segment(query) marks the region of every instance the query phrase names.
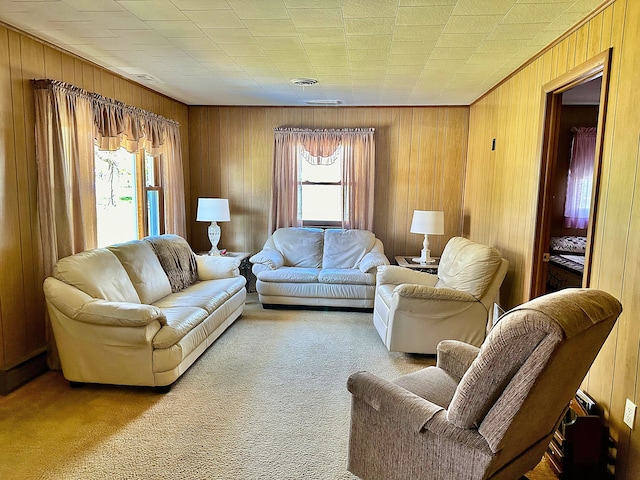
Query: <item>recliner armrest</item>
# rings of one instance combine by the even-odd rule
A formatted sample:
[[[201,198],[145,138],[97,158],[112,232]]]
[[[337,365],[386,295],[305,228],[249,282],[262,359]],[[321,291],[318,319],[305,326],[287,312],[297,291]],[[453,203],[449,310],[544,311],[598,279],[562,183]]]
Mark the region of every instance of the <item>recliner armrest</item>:
[[[380,378],[366,371],[361,371],[350,375],[347,382],[347,389],[357,398],[363,401],[376,410],[403,423],[416,432],[420,432],[436,413],[445,409],[393,383]]]
[[[387,265],[378,267],[377,276],[377,285],[390,284],[394,285],[409,284],[416,284],[434,287],[438,281],[438,276],[429,273],[412,270],[403,267],[391,265]]]
[[[476,302],[479,300],[467,293],[447,288],[438,288],[430,286],[414,284],[401,284],[394,289],[393,293],[403,297],[438,300],[461,302]]]
[[[442,340],[437,347],[437,366],[459,380],[463,377],[466,372],[479,353],[479,348],[475,346],[456,340]]]

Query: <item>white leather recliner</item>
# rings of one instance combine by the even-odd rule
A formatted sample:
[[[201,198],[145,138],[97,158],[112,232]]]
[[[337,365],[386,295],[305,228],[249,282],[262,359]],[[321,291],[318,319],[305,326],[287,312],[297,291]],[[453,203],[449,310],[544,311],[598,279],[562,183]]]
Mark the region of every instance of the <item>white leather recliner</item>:
[[[485,338],[491,309],[508,269],[508,263],[495,248],[473,242],[461,237],[453,237],[446,245],[441,257],[437,275],[411,270],[397,266],[378,266],[376,293],[374,303],[374,325],[388,350],[410,353],[436,354],[438,343],[442,340],[458,340],[476,346],[481,345]]]

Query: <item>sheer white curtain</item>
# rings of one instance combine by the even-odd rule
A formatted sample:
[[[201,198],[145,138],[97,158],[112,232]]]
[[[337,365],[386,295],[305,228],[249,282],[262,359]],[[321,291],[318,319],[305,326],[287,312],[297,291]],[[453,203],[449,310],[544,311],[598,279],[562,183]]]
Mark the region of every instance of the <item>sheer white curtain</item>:
[[[568,179],[564,213],[564,226],[568,228],[576,228],[583,229],[588,227],[591,200],[596,141],[596,128],[581,127],[574,130],[574,134]]]
[[[299,201],[301,186],[299,175],[299,161],[305,161],[314,164],[332,163],[336,161],[342,162],[343,211],[342,228],[373,229],[373,217],[375,164],[374,128],[341,129],[321,129],[317,130],[279,127],[274,130],[274,157],[272,181],[272,199],[269,229],[271,233],[278,228],[297,226],[302,226],[301,211]]]

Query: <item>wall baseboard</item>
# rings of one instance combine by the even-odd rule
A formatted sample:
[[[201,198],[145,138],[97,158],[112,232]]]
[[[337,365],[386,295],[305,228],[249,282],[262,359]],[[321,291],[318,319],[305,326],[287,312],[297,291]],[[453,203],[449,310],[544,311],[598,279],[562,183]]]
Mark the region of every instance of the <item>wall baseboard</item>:
[[[4,370],[0,370],[0,394],[5,395],[45,372],[48,370],[47,361],[47,352],[44,351],[11,368]]]

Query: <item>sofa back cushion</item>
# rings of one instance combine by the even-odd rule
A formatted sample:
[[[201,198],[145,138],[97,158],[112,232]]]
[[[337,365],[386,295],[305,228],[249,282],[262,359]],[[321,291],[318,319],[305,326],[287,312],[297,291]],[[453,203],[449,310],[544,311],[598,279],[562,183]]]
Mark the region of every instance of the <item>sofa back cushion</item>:
[[[322,264],[322,258],[324,231],[322,229],[301,227],[289,227],[276,230],[266,243],[264,247],[278,250],[284,256],[284,265],[288,266],[306,268],[320,268]]]
[[[136,240],[129,242],[107,247],[111,252],[115,254],[126,271],[137,292],[141,302],[145,304],[151,304],[164,297],[170,294],[172,291],[168,278],[150,244],[143,241]]]
[[[145,237],[143,240],[151,245],[168,279],[173,293],[178,292],[186,288],[194,283],[198,280],[197,266],[195,255],[187,241],[178,235],[167,234]]]
[[[365,230],[349,229],[351,230],[339,229],[327,229],[324,234],[324,245],[322,261],[322,269],[338,269],[357,268],[363,257],[372,249],[375,244],[376,238],[372,232]]]
[[[500,253],[494,248],[486,245],[475,243],[462,237],[452,237],[446,245],[443,251],[438,270],[439,280],[435,287],[445,287],[465,292],[480,299],[491,282],[502,260]]]
[[[79,253],[59,260],[54,268],[53,277],[75,287],[94,298],[115,302],[124,302],[141,303],[137,292],[126,271],[114,253],[104,248],[100,248]]]

